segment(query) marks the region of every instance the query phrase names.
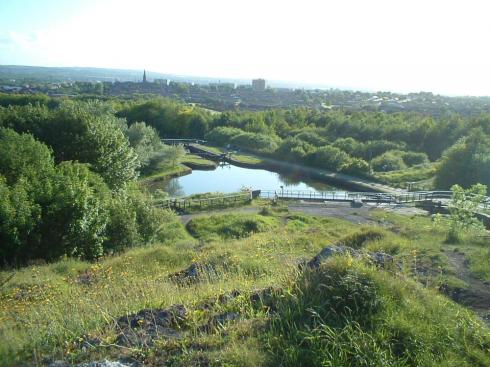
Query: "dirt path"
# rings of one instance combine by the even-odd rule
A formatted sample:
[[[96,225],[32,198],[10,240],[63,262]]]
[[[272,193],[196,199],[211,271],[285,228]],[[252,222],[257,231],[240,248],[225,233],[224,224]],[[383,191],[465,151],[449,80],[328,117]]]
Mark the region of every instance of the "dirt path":
[[[468,262],[463,253],[447,250],[446,249],[445,253],[456,274],[456,277],[468,284],[468,288],[455,291],[451,296],[457,302],[468,307],[474,311],[479,315],[490,325],[490,283],[476,278],[471,274]]]
[[[288,205],[289,212],[299,212],[304,214],[325,217],[332,217],[346,220],[352,223],[363,225],[366,224],[380,224],[371,218],[370,212],[374,209],[381,209],[404,215],[426,214],[426,212],[420,209],[402,205],[372,204],[364,205],[358,208],[352,207],[350,203],[338,202],[313,202],[291,201]],[[244,208],[233,208],[190,214],[181,215],[180,219],[185,226],[192,218],[216,214],[231,213],[248,213],[252,214],[259,213],[261,208],[253,207],[248,207]]]

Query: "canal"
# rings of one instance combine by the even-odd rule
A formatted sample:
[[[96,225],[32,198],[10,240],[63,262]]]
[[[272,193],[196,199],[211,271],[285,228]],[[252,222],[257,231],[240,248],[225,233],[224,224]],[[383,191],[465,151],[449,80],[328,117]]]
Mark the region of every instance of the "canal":
[[[163,184],[161,189],[168,192],[171,197],[176,197],[187,196],[199,193],[213,192],[230,193],[237,192],[244,188],[268,190],[302,190],[319,191],[338,190],[336,187],[306,178],[298,172],[292,171],[285,173],[278,173],[262,169],[256,169],[244,168],[228,164],[222,164],[215,169],[210,171],[193,170],[191,174],[171,179]]]

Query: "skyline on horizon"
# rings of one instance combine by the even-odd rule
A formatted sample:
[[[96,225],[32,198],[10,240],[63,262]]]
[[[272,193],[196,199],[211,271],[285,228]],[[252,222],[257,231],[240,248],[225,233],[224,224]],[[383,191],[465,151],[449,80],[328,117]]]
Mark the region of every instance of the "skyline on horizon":
[[[210,1],[205,3],[192,0],[160,2],[155,0],[127,1],[101,0],[48,0],[41,3],[34,0],[18,0],[0,2],[0,64],[70,67],[92,67],[139,70],[168,74],[220,79],[248,79],[259,78],[286,83],[368,91],[417,92],[424,91],[447,95],[490,95],[490,51],[485,48],[485,36],[490,32],[490,25],[485,19],[489,5],[479,0],[469,0],[464,7],[458,1],[434,2],[427,4],[420,0],[413,1],[408,5],[386,0],[378,0],[368,3],[354,0],[325,2],[312,0],[300,3],[290,1],[261,3],[256,1],[230,3],[223,0]]]

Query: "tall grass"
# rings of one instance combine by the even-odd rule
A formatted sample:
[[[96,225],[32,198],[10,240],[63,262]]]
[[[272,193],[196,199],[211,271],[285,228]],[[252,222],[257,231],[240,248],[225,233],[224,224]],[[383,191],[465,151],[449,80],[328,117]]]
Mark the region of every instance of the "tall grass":
[[[108,257],[94,264],[68,259],[52,264],[40,264],[0,273],[0,365],[40,365],[48,360],[86,361],[130,356],[151,365],[186,366],[204,364],[223,366],[275,366],[279,365],[344,366],[415,366],[419,365],[462,366],[487,366],[488,333],[470,312],[410,279],[422,280],[413,267],[442,267],[437,276],[438,282],[451,276],[441,248],[444,242],[444,233],[433,226],[429,218],[399,216],[384,212],[373,211],[371,216],[385,228],[364,228],[338,219],[314,217],[267,209],[267,215],[231,215],[195,219],[195,237],[169,243],[133,249],[117,256]],[[189,310],[185,334],[178,340],[161,339],[153,348],[122,348],[113,346],[117,331],[113,324],[118,317],[147,308],[164,308],[173,304],[184,304]],[[383,272],[348,257],[335,259],[323,265],[320,271],[299,271],[298,265],[311,258],[325,246],[343,241],[356,246],[361,251],[381,250],[390,252],[409,269],[396,275]],[[239,320],[203,333],[198,326],[208,318],[223,312],[239,312]],[[196,262],[214,270],[193,282],[179,283],[172,276]],[[272,287],[282,290],[273,294],[263,307],[251,303],[249,296],[257,289]],[[225,305],[219,305],[220,294],[240,290],[240,297]],[[81,349],[82,340],[100,338],[101,346]],[[265,227],[264,231],[248,230],[247,219]],[[203,309],[202,304],[214,299],[213,309]],[[223,231],[228,227],[237,229],[233,235]]]

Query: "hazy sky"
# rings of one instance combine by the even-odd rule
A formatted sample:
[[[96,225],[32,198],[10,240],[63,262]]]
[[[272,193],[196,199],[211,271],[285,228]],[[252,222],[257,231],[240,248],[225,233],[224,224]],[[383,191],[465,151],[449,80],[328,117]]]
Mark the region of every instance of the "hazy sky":
[[[297,0],[136,0],[0,0],[0,64],[13,64],[55,66],[87,66],[140,69],[144,68],[166,73],[207,76],[245,78],[262,77],[269,79],[296,81],[359,89],[405,91],[431,91],[445,94],[470,95],[490,95],[490,2],[471,0],[339,0],[331,1]]]

